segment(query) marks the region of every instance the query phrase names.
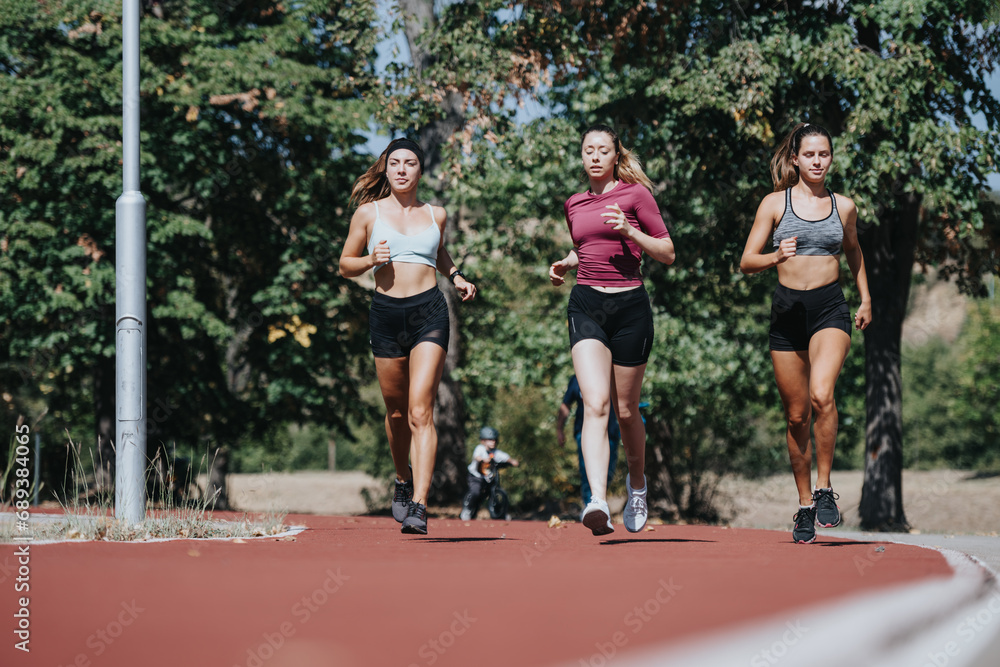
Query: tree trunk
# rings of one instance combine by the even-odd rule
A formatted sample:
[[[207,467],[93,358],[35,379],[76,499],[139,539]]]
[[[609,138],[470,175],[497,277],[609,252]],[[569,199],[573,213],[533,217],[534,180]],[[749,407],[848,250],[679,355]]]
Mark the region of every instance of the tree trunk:
[[[444,292],[448,305],[450,321],[450,337],[444,371],[437,395],[435,409],[435,424],[438,436],[438,444],[435,471],[430,492],[430,500],[436,504],[450,504],[461,500],[465,492],[466,475],[465,408],[460,386],[452,374],[461,359],[461,348],[459,337],[458,299],[454,290],[446,288]]]
[[[651,416],[646,420],[647,438],[645,464],[646,483],[649,489],[648,497],[656,500],[652,503],[652,507],[659,509],[662,519],[676,519],[678,515],[677,490],[674,476],[671,471],[674,442],[672,432],[667,422]]]
[[[435,403],[435,423],[438,436],[438,446],[435,471],[429,496],[430,501],[437,504],[447,504],[460,500],[464,493],[466,456],[465,429],[466,414],[460,386],[451,375],[461,359],[462,348],[459,333],[459,301],[449,285],[443,290],[447,301],[450,319],[450,341],[443,374]],[[439,107],[443,114],[419,129],[421,147],[425,152],[425,175],[431,177],[441,165],[442,146],[464,126],[464,105],[461,95],[456,92],[448,92]],[[432,56],[418,44],[422,34],[435,30],[434,0],[400,0],[399,6],[404,19],[404,29],[413,65],[414,77],[420,86],[424,69],[432,62]],[[453,215],[449,229],[454,229],[456,223]]]
[[[442,114],[419,129],[420,143],[425,153],[425,173],[430,176],[436,172],[441,163],[442,147],[465,125],[464,102],[462,95],[455,91],[447,91],[439,105]],[[399,6],[404,18],[404,31],[406,36],[415,75],[419,86],[422,82],[424,69],[432,63],[433,56],[420,46],[419,41],[424,32],[433,32],[436,27],[436,19],[434,13],[434,0],[399,0]]]
[[[219,447],[212,456],[209,478],[205,490],[206,498],[210,499],[207,505],[210,509],[221,510],[231,510],[228,498],[227,478],[229,470],[229,447]]]
[[[862,529],[884,531],[908,530],[902,499],[902,403],[900,354],[902,326],[908,301],[921,206],[917,195],[898,195],[895,207],[880,217],[880,223],[859,231],[872,302],[872,322],[865,332],[866,390],[866,414],[867,418],[865,472],[859,511]]]

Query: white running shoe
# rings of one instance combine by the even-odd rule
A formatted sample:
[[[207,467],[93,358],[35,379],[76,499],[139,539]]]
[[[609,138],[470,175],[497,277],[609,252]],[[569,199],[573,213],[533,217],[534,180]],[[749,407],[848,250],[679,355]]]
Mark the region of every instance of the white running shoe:
[[[612,533],[614,530],[610,520],[610,511],[606,501],[598,500],[592,500],[585,509],[582,516],[582,522],[586,527],[591,529],[593,534],[596,536]]]
[[[648,510],[646,501],[647,491],[645,483],[645,477],[643,476],[644,483],[642,491],[637,491],[632,488],[630,484],[630,479],[627,475],[626,482],[628,500],[623,511],[623,522],[627,530],[633,533],[640,532],[646,524],[648,516]]]

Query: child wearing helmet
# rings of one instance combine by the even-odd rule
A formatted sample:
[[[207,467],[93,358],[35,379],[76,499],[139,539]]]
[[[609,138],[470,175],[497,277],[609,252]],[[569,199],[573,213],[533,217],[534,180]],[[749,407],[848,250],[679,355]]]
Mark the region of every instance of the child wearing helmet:
[[[489,464],[491,460],[499,464],[506,463],[516,467],[520,463],[504,451],[497,448],[499,433],[494,427],[484,426],[480,432],[480,441],[473,453],[473,459],[468,468],[468,484],[469,488],[464,500],[460,518],[465,521],[474,518],[485,495],[489,481]]]

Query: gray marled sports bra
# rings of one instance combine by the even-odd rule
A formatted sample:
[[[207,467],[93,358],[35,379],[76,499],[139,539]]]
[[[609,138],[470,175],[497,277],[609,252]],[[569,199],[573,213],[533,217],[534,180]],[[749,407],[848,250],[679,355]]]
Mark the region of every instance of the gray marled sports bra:
[[[797,236],[796,254],[808,256],[838,256],[842,250],[843,232],[843,224],[839,216],[834,195],[829,190],[832,206],[831,214],[822,220],[812,221],[803,219],[796,215],[792,207],[790,187],[786,192],[784,213],[773,233],[773,245],[776,249],[782,240]]]

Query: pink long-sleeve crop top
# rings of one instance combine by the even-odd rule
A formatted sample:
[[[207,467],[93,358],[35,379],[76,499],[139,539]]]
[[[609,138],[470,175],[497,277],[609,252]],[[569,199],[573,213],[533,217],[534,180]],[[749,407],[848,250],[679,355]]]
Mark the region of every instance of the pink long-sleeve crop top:
[[[634,242],[620,235],[602,214],[612,212],[607,206],[617,203],[630,225],[655,238],[666,238],[669,234],[653,196],[644,185],[619,182],[612,190],[598,196],[589,191],[572,195],[564,205],[566,219],[579,258],[577,284],[610,287],[641,285],[640,267],[642,251]]]

